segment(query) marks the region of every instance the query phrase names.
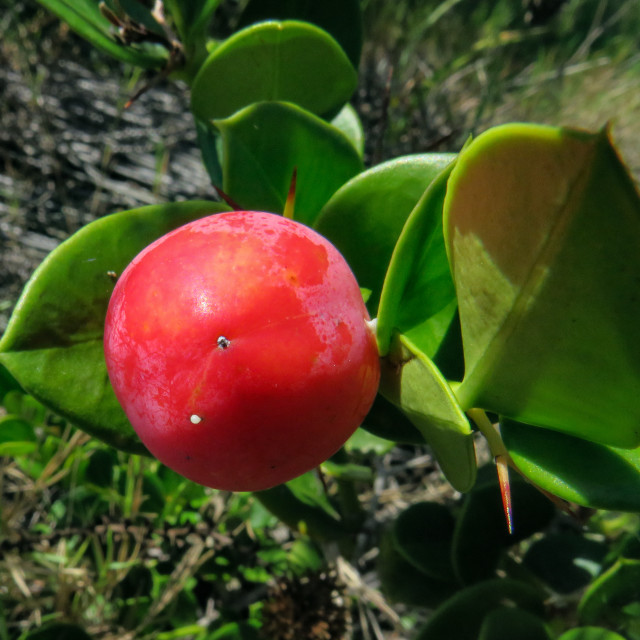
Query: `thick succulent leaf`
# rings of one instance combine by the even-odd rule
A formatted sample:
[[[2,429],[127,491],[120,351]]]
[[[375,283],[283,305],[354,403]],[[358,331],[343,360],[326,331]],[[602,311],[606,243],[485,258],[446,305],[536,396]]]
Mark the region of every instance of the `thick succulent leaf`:
[[[624,559],[619,560],[588,587],[581,600],[578,609],[579,620],[585,625],[600,623],[610,626],[616,626],[624,619],[623,606],[639,601],[640,597],[640,560]]]
[[[607,629],[596,627],[586,626],[573,629],[566,632],[559,637],[558,640],[625,640],[624,637],[613,631]]]
[[[535,125],[507,125],[485,132],[464,149],[451,175],[445,203],[445,234],[458,296],[466,365],[465,377],[457,395],[464,409],[476,406],[525,422],[555,429],[608,445],[631,448],[640,445],[640,298],[637,294],[640,271],[640,199],[633,182],[613,148],[606,131],[595,134]]]
[[[337,189],[363,169],[362,161],[353,145],[341,132],[313,114],[289,103],[261,102],[243,109],[228,119],[214,121],[222,137],[223,190],[243,208],[278,213],[283,212],[293,173],[297,170],[294,218],[311,226],[323,206]]]
[[[218,203],[204,202],[183,202],[174,204],[154,205],[107,216],[89,224],[55,249],[37,269],[25,288],[0,343],[0,361],[12,374],[25,390],[44,404],[82,429],[120,449],[136,452],[145,451],[116,399],[108,379],[103,352],[104,319],[114,284],[113,276],[121,273],[134,256],[154,240],[176,227],[194,219],[227,209]]]
[[[491,482],[479,482],[465,498],[462,509],[457,520],[452,546],[453,566],[457,577],[462,583],[469,584],[492,577],[504,550],[547,526],[555,514],[555,509],[551,502],[533,487],[515,476],[510,479],[514,527],[512,535],[509,533],[503,510],[500,489],[497,482],[497,475],[493,467],[482,469],[490,472]]]
[[[378,456],[382,456],[390,451],[396,445],[392,441],[380,437],[363,428],[358,428],[345,444],[344,448],[346,452],[358,456],[373,454]]]
[[[599,574],[608,551],[607,544],[575,533],[563,532],[564,533],[548,534],[535,542],[528,548],[522,563],[535,575],[547,584],[557,593],[568,594],[585,586]]]
[[[478,640],[553,640],[541,618],[521,609],[506,606],[491,611],[484,620],[480,629]]]
[[[414,606],[434,608],[439,605],[454,594],[458,588],[454,583],[435,579],[424,573],[414,564],[410,563],[396,547],[392,531],[388,529],[382,533],[379,545],[380,552],[377,565],[383,594],[392,602],[399,602]]]
[[[260,640],[261,636],[259,629],[246,622],[230,622],[219,628],[210,635],[207,636],[207,640]]]
[[[388,400],[381,394],[377,394],[372,407],[363,422],[362,428],[377,436],[397,443],[416,444],[425,444],[424,438],[407,417],[398,407]]]
[[[456,294],[448,263],[443,236],[442,217],[447,181],[453,165],[449,163],[428,185],[428,187],[408,218],[397,242],[383,284],[378,314],[377,339],[380,353],[384,355],[388,352],[393,331],[398,331],[404,334],[430,358],[434,358],[456,314]],[[441,157],[440,164],[446,159]]]
[[[113,35],[113,28],[109,20],[100,13],[98,0],[37,0],[41,4],[68,24],[74,31],[97,47],[108,53],[121,61],[145,68],[159,68],[164,65],[168,57],[168,51],[159,45],[146,45],[139,47],[126,46],[118,42]]]
[[[425,627],[416,635],[416,640],[449,640],[454,637],[458,640],[477,640],[484,620],[491,612],[506,606],[516,607],[537,616],[542,617],[544,613],[543,594],[529,585],[510,579],[491,579],[460,591],[436,610]]]
[[[364,148],[365,136],[363,124],[357,112],[353,106],[347,103],[331,121],[332,125],[343,133],[351,142],[356,149],[361,159],[364,154]]]
[[[253,494],[264,507],[292,529],[308,535],[315,540],[324,541],[340,540],[348,535],[348,531],[335,510],[328,500],[325,490],[315,472],[309,472],[285,484],[279,485],[271,489],[257,492]]]
[[[357,84],[357,75],[348,58],[336,41],[325,31],[311,24],[295,21],[269,21],[248,27],[230,37],[213,51],[204,62],[192,85],[191,107],[194,114],[203,121],[227,118],[240,109],[253,103],[263,101],[281,101],[292,102],[320,116],[335,115],[349,99]]]
[[[240,23],[241,27],[247,26],[253,23],[270,19],[303,21],[312,23],[330,33],[342,47],[356,69],[359,63],[363,39],[360,0],[324,0],[320,3],[316,0],[250,0],[241,16]]]
[[[421,502],[413,505],[401,512],[393,524],[393,535],[395,547],[408,562],[433,579],[450,582],[455,582],[455,577],[451,560],[451,548],[455,522],[453,516],[447,507],[441,504],[432,502]]]
[[[523,475],[542,488],[570,502],[593,508],[626,511],[640,511],[640,449],[625,449],[610,447],[550,430],[501,419],[501,431],[503,440],[514,462]]]
[[[384,280],[396,243],[409,216],[429,185],[454,158],[454,154],[416,154],[391,160],[359,174],[338,190],[324,207],[314,226],[319,232],[330,240],[344,255],[361,285],[372,291],[367,304],[371,314],[376,315]]]
[[[396,333],[389,354],[382,361],[380,392],[391,402],[401,409],[431,447],[443,472],[454,488],[462,492],[467,491],[474,485],[477,467],[471,427],[468,420],[458,405],[452,390],[433,362],[405,336]]]

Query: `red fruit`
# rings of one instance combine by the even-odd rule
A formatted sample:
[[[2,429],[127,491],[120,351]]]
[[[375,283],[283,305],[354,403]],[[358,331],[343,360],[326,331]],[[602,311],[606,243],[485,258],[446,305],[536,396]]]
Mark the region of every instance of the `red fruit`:
[[[157,240],[136,257],[118,280],[107,311],[104,354],[114,391],[141,440],[158,459],[181,474],[201,484],[222,489],[251,491],[266,489],[308,471],[335,453],[363,420],[375,397],[379,380],[379,355],[358,284],[342,256],[328,241],[308,227],[274,214],[255,212],[233,212],[214,215],[186,225]]]

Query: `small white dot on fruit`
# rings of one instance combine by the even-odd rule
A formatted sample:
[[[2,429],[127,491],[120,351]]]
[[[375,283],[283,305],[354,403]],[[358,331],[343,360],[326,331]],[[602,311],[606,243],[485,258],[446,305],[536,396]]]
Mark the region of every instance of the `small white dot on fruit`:
[[[191,423],[195,425],[200,423],[202,422],[202,418],[199,416],[195,414],[192,414],[190,418]]]
[[[225,349],[229,347],[230,346],[230,342],[226,337],[222,336],[219,336],[217,340],[217,346],[221,349]]]

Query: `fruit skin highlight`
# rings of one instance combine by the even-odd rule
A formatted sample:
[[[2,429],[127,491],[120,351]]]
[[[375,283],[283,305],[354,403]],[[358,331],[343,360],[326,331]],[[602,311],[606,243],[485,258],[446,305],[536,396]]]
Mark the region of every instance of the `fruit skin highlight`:
[[[270,213],[237,211],[202,218],[170,232],[144,249],[121,274],[111,298],[105,324],[105,355],[109,376],[117,397],[144,445],[163,463],[189,479],[206,486],[235,491],[254,491],[270,488],[312,469],[337,451],[364,419],[375,397],[379,381],[379,359],[374,335],[358,284],[342,255],[325,238],[300,223]]]

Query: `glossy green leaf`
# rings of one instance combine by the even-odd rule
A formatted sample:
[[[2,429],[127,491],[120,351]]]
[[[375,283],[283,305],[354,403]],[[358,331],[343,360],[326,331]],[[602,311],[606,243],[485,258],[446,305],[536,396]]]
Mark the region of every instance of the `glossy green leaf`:
[[[240,20],[240,26],[244,27],[260,21],[272,19],[285,20],[298,20],[312,23],[330,33],[341,46],[351,61],[354,67],[358,67],[363,40],[361,11],[359,0],[324,0],[320,3],[316,0],[250,0],[243,13]]]
[[[607,629],[596,627],[586,626],[573,629],[566,632],[559,637],[558,640],[625,640],[625,638],[617,633]]]
[[[207,636],[207,640],[260,640],[261,635],[258,629],[246,622],[232,622],[224,625],[217,630],[211,635]]]
[[[445,205],[445,234],[457,290],[466,364],[465,378],[457,394],[464,409],[476,406],[522,421],[561,431],[613,446],[634,448],[640,444],[640,296],[636,295],[640,274],[640,198],[632,180],[617,155],[605,131],[595,134],[540,125],[505,125],[485,132],[463,150],[450,178]]]
[[[387,357],[382,362],[380,392],[405,414],[431,447],[443,472],[453,487],[462,492],[467,491],[474,485],[477,467],[471,427],[466,417],[459,407],[452,390],[432,361],[405,336],[396,333]]]
[[[354,147],[342,133],[318,117],[292,104],[273,102],[262,102],[245,108],[228,119],[214,122],[222,135],[223,176],[223,190],[243,208],[282,213],[294,170],[298,169],[295,205],[295,219],[309,225],[313,223],[320,210],[337,189],[363,169],[362,161]]]
[[[363,422],[362,428],[379,437],[394,442],[410,444],[425,444],[424,437],[401,410],[379,393],[375,399],[372,407]]]
[[[538,616],[527,611],[511,607],[502,607],[490,612],[483,621],[479,633],[478,640],[553,640],[543,622]]]
[[[451,559],[451,547],[455,523],[453,516],[447,507],[441,504],[432,502],[421,502],[413,505],[401,512],[393,524],[394,545],[403,557],[422,572],[434,579],[450,582],[456,582]]]
[[[340,540],[347,535],[347,530],[333,507],[328,500],[322,483],[314,472],[309,472],[289,482],[264,491],[260,491],[253,494],[264,507],[295,531],[300,531],[314,539],[322,541]]]
[[[362,428],[358,428],[345,444],[344,448],[347,453],[362,454],[362,455],[373,454],[379,456],[389,452],[395,445],[395,443],[387,439],[382,438]]]
[[[514,533],[509,534],[503,507],[495,469],[491,466],[487,468],[494,480],[489,483],[479,483],[465,498],[462,509],[457,519],[452,548],[453,565],[457,576],[462,583],[469,584],[492,577],[504,550],[547,526],[555,514],[555,509],[552,503],[533,487],[513,474],[510,481],[513,510]]]
[[[523,563],[529,570],[558,593],[568,594],[587,585],[600,571],[609,547],[606,544],[575,533],[558,533],[547,535],[533,543],[524,556]]]
[[[380,353],[384,355],[388,352],[393,331],[398,331],[406,335],[429,358],[434,358],[456,314],[456,294],[448,263],[443,236],[442,215],[447,183],[453,164],[449,163],[438,175],[427,183],[428,187],[408,218],[397,242],[383,284],[378,314],[377,339]],[[442,166],[448,158],[440,156],[435,166]]]
[[[585,625],[601,623],[616,627],[624,618],[623,606],[640,600],[640,560],[619,559],[614,565],[594,581],[588,588],[579,604],[578,611],[580,621]]]
[[[427,575],[407,560],[397,549],[394,542],[394,536],[390,530],[385,530],[381,537],[379,545],[380,552],[377,564],[377,571],[380,579],[382,593],[393,603],[401,602],[409,605],[432,608],[438,606],[457,591],[458,586],[450,582],[435,579]]]
[[[36,270],[23,292],[0,343],[0,360],[16,378],[25,390],[53,410],[87,432],[123,450],[139,452],[145,451],[115,397],[108,379],[103,353],[103,329],[107,306],[114,284],[111,273],[120,274],[136,254],[158,237],[191,220],[227,209],[218,203],[204,202],[183,202],[174,204],[154,205],[107,216],[89,224],[55,249]]]
[[[418,154],[397,158],[381,164],[354,177],[336,192],[324,207],[313,227],[330,240],[346,258],[360,284],[373,292],[366,304],[371,314],[376,315],[384,280],[396,243],[409,216],[429,185],[436,177],[454,158],[454,154]]]
[[[452,636],[457,640],[478,640],[480,630],[485,619],[491,612],[506,606],[516,607],[540,617],[544,614],[543,595],[537,590],[529,585],[510,579],[492,579],[464,589],[458,592],[434,612],[426,626],[417,635],[415,640],[451,640]]]
[[[318,116],[335,115],[349,99],[357,84],[357,75],[345,53],[330,35],[314,25],[296,21],[269,21],[248,27],[230,37],[215,49],[204,62],[192,85],[191,107],[194,114],[203,121],[227,118],[242,108],[260,101],[282,101],[294,103]]]
[[[640,449],[624,449],[609,447],[557,432],[522,424],[506,419],[501,420],[501,431],[503,440],[514,462],[525,476],[542,488],[568,501],[592,508],[627,511],[640,511]]]
[[[99,48],[121,61],[145,68],[160,68],[165,64],[168,57],[168,51],[159,45],[126,46],[117,41],[112,33],[114,29],[109,21],[100,13],[98,0],[38,0],[38,2],[55,14],[81,36]]]
[[[331,124],[345,135],[351,142],[356,149],[360,157],[363,157],[364,153],[365,134],[362,122],[356,110],[351,104],[347,103],[332,120]]]

